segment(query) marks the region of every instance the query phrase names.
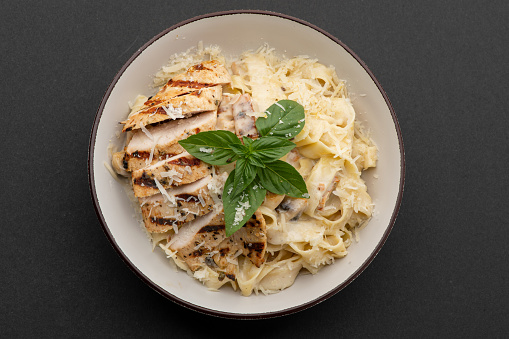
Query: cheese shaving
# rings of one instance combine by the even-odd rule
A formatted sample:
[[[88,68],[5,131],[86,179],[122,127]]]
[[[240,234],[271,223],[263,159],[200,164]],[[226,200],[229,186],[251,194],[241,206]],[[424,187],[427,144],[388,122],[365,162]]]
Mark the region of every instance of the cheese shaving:
[[[143,133],[145,133],[150,140],[154,142],[155,141],[153,136],[148,130],[143,123],[144,122],[140,122],[139,124]]]
[[[176,203],[175,198],[174,196],[170,196],[166,190],[155,177],[154,179],[156,185],[160,192],[167,200],[169,202],[173,205],[177,204]]]
[[[185,117],[182,112],[183,112],[182,108],[180,107],[175,108],[170,104],[167,106],[162,106],[163,109],[168,116],[173,120],[175,120],[181,118],[185,118]]]

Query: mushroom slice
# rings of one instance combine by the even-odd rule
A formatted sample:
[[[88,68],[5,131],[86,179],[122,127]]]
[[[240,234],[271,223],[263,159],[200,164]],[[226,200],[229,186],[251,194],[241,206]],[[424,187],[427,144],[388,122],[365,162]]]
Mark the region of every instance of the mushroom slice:
[[[235,124],[233,114],[233,110],[232,101],[237,100],[228,95],[223,95],[222,100],[218,108],[217,114],[217,118],[216,129],[219,130],[226,130],[235,133]]]
[[[306,208],[308,203],[307,199],[298,198],[294,198],[286,196],[282,203],[278,206],[277,211],[285,216],[286,220],[290,220],[294,221],[298,220]]]
[[[235,126],[235,133],[240,137],[244,136],[256,139],[259,135],[255,124],[256,120],[254,116],[249,115],[249,113],[254,113],[251,98],[248,94],[242,94],[238,99],[232,106],[233,111],[233,115]]]

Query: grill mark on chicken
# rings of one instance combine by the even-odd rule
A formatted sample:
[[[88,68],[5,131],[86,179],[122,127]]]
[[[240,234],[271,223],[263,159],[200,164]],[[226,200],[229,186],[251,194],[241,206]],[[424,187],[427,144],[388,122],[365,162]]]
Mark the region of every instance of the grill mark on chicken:
[[[264,251],[262,250],[265,249],[265,245],[262,243],[248,243],[244,242],[244,248],[248,249],[258,252]]]
[[[124,123],[124,132],[135,129],[139,129],[142,125],[146,126],[170,119],[171,118],[162,107],[170,105],[182,109],[182,113],[185,117],[201,111],[212,110],[216,110],[221,100],[222,90],[222,86],[231,82],[231,78],[227,70],[221,63],[216,60],[202,62],[202,63],[192,66],[184,73],[175,76],[166,83],[157,94],[147,100],[142,108],[137,113],[130,116]]]
[[[200,165],[202,163],[201,160],[198,159],[193,157],[184,157],[169,161],[166,163],[169,164],[180,166],[190,166],[192,167]],[[164,168],[168,170],[170,169],[168,168]]]
[[[157,188],[157,186],[154,180],[144,171],[140,177],[136,178],[133,179],[133,181],[134,185],[151,187],[152,188]]]
[[[205,68],[203,64],[199,64],[194,66],[193,66],[188,70],[190,71],[194,71],[206,69]]]
[[[192,66],[184,73],[177,75],[172,79],[177,80],[189,80],[196,81],[201,83],[214,84],[221,84],[223,85],[231,82],[231,78],[228,72],[224,66],[220,62],[216,60],[209,61],[205,61],[199,64]]]
[[[267,240],[266,236],[265,221],[261,212],[256,211],[252,218],[239,230],[230,237],[226,237],[224,218],[219,219],[215,218],[210,222],[205,222],[201,224],[195,223],[204,218],[210,218],[213,216],[204,216],[187,225],[183,225],[180,232],[174,236],[180,239],[172,239],[175,243],[169,247],[175,251],[180,258],[185,261],[191,270],[194,271],[206,265],[219,273],[221,279],[229,278],[234,282],[238,268],[233,262],[237,262],[236,253],[244,254],[250,260],[259,268],[264,261]]]
[[[189,255],[189,257],[194,258],[202,256],[204,252],[201,248],[193,252]]]
[[[128,161],[130,157],[134,158],[143,159],[149,158],[151,152],[145,151],[136,151],[131,154],[132,155],[126,154],[126,156],[124,158]]]
[[[225,225],[208,225],[200,229],[198,233],[205,233],[218,232],[219,235],[219,231],[224,231],[225,229]]]
[[[151,217],[150,220],[153,224],[161,225],[163,226],[172,225],[177,225],[177,226],[181,225],[187,221],[191,221],[192,220],[188,220],[180,221],[175,219],[158,217]],[[192,219],[196,218],[193,214],[191,218]]]
[[[191,81],[177,80],[170,79],[167,84],[172,87],[183,87],[197,89],[214,86],[214,84],[210,84],[200,83],[195,81]]]
[[[217,110],[222,94],[222,88],[220,85],[195,89],[190,92],[168,98],[155,97],[147,101],[142,109],[129,117],[124,123],[123,132],[139,129],[143,126],[147,126],[169,120],[175,120],[166,111],[163,107],[169,106],[180,109],[182,116],[177,118],[177,120],[183,118],[205,111]]]
[[[190,222],[199,217],[214,211],[214,201],[208,189],[208,185],[213,178],[209,176],[191,183],[166,190],[167,194],[174,197],[174,201],[168,201],[166,196],[164,196],[160,193],[149,197],[139,198],[143,218],[147,231],[154,233],[160,233],[168,230],[175,226],[179,227],[185,223]],[[184,196],[195,197],[197,199],[182,200]],[[202,201],[199,200],[198,195],[202,197]]]
[[[132,172],[133,191],[136,197],[144,197],[154,195],[160,193],[156,183],[155,179],[166,189],[194,182],[210,174],[211,166],[185,152],[174,157],[159,162],[143,169],[137,170]],[[165,173],[174,170],[176,174],[171,177],[166,176]]]
[[[231,236],[227,238],[216,248],[219,252],[214,258],[217,264],[220,266],[224,265],[226,261],[225,256],[230,255],[234,255],[237,251],[241,250],[243,255],[249,258],[255,266],[260,267],[263,263],[267,244],[266,229],[265,221],[261,212],[257,210],[244,226],[241,228]]]
[[[188,136],[196,134],[202,131],[207,131],[215,129],[217,118],[217,111],[201,113],[188,119],[181,119],[165,122],[155,127],[151,126],[147,128],[152,137],[151,139],[147,134],[140,130],[135,132],[125,150],[124,162],[127,162],[127,171],[134,171],[143,168],[182,153],[186,150],[177,142],[187,138]],[[153,158],[151,163],[147,162],[153,149]]]

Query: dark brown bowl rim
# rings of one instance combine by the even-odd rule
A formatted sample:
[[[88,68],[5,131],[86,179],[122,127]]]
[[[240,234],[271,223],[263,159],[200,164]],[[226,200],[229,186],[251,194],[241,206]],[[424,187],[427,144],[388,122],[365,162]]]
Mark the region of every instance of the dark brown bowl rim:
[[[137,276],[157,292],[174,302],[180,305],[198,312],[225,318],[240,319],[259,319],[270,318],[292,314],[306,309],[330,298],[348,285],[363,272],[376,256],[386,241],[393,227],[400,208],[404,188],[405,162],[403,141],[400,127],[395,112],[389,99],[381,85],[367,66],[353,51],[337,38],[320,28],[306,21],[284,14],[269,11],[257,10],[232,10],[210,13],[194,17],[172,26],[156,35],[133,54],[118,72],[110,84],[103,97],[95,117],[89,144],[88,157],[88,172],[89,184],[96,213],[101,223],[103,230],[111,244],[118,254]],[[344,48],[364,68],[378,88],[384,98],[392,116],[399,142],[401,161],[400,159],[401,175],[398,197],[390,222],[382,238],[367,260],[345,281],[332,290],[313,300],[298,306],[272,312],[248,314],[242,314],[219,311],[199,306],[177,297],[166,291],[146,277],[129,259],[120,248],[114,239],[107,225],[98,202],[97,195],[94,184],[93,157],[98,125],[106,103],[115,85],[120,77],[133,61],[149,46],[157,40],[171,31],[192,22],[208,18],[236,14],[255,14],[273,16],[293,21],[309,27],[321,33]]]

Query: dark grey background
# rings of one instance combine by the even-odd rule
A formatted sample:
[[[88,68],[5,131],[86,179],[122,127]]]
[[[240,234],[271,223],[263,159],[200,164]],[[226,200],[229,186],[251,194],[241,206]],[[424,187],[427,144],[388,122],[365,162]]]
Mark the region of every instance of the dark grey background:
[[[509,335],[508,249],[509,225],[507,220],[509,147],[508,29],[509,1],[356,1],[108,1],[100,2],[44,1],[3,3],[0,13],[1,88],[0,113],[2,233],[0,237],[0,331],[3,337],[134,337],[162,335],[174,338],[223,337],[291,337],[299,338],[340,337],[503,337]],[[111,80],[130,56],[149,39],[168,27],[193,16],[228,9],[264,9],[288,14],[316,24],[344,42],[364,60],[387,91],[399,119],[406,148],[406,186],[400,213],[390,237],[373,263],[349,286],[330,299],[306,311],[281,318],[251,322],[218,319],[188,310],[160,296],[134,275],[110,245],[95,214],[88,186],[87,159],[89,136],[96,111]]]

